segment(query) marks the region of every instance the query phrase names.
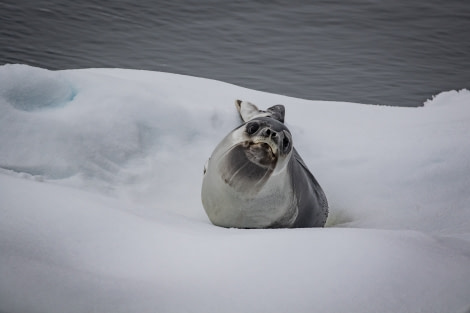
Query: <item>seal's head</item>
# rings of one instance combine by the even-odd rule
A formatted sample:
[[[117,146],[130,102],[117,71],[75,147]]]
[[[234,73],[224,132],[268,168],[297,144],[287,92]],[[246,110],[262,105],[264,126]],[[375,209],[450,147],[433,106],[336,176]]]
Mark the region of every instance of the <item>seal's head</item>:
[[[269,178],[284,169],[288,162],[292,149],[292,137],[290,132],[286,126],[278,120],[268,117],[256,117],[250,120],[231,132],[222,142],[225,144],[217,149],[224,150],[221,154],[218,164],[217,170],[222,177],[225,183],[240,192],[255,192],[260,189]]]

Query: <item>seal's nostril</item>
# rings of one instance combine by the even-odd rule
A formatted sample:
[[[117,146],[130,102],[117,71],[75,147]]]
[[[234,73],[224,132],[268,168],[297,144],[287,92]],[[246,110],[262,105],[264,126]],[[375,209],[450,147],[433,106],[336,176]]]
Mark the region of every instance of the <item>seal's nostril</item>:
[[[273,132],[272,135],[272,137],[276,137],[276,132]]]
[[[268,128],[266,131],[266,135],[268,136],[272,133],[271,132]]]

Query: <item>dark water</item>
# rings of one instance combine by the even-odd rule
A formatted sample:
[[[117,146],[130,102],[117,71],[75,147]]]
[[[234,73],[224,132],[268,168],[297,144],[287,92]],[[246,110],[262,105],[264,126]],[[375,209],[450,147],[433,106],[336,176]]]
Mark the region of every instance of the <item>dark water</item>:
[[[453,89],[470,88],[470,0],[425,1],[393,0],[307,1],[154,1],[118,0],[114,1],[0,0],[0,63],[23,63],[51,69],[62,69],[96,67],[115,67],[153,70],[185,74],[216,79],[255,89],[314,100],[335,100],[403,106],[417,106],[437,92]]]

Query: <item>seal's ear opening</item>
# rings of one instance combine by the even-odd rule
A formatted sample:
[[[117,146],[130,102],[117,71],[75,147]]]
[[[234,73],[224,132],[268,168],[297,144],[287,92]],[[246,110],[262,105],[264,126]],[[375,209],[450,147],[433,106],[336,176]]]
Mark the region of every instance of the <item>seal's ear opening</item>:
[[[284,105],[278,104],[267,109],[267,113],[268,111],[271,115],[271,118],[275,119],[283,123],[284,123],[285,113],[285,109]]]

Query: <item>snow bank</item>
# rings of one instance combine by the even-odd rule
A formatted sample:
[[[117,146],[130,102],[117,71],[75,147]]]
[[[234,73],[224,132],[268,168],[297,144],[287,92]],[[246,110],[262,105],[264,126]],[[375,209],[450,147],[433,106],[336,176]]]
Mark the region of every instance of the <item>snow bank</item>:
[[[0,72],[0,312],[130,312],[255,312],[259,311],[332,312],[465,312],[470,306],[470,142],[467,138],[470,128],[470,92],[466,90],[443,92],[419,108],[403,108],[295,99],[251,90],[211,80],[164,73],[116,69],[71,70],[54,72],[22,65],[4,65]],[[203,165],[218,141],[240,123],[233,103],[234,99],[245,99],[264,107],[279,103],[286,104],[286,120],[294,136],[294,143],[327,194],[331,208],[328,229],[240,230],[218,228],[209,223],[200,203],[200,188]]]

